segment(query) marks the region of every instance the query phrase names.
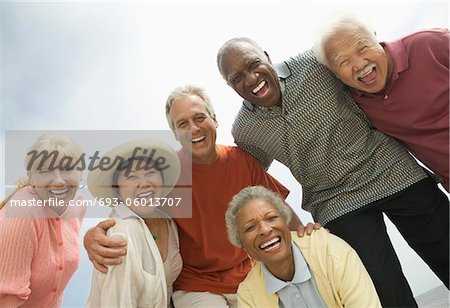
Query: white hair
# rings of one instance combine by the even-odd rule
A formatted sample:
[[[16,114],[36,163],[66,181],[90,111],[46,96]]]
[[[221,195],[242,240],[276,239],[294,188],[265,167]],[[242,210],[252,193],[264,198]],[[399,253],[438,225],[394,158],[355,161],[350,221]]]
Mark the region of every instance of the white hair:
[[[173,90],[168,96],[165,107],[166,117],[168,123],[172,131],[175,132],[174,124],[170,115],[170,110],[174,101],[178,98],[191,95],[195,95],[199,97],[204,101],[206,110],[211,118],[215,118],[215,111],[211,99],[204,88],[196,85],[192,85],[188,84],[188,85],[178,87]]]
[[[318,62],[328,67],[329,65],[324,49],[327,42],[334,37],[337,33],[342,31],[351,32],[365,32],[373,35],[374,40],[376,40],[375,32],[370,24],[362,21],[354,15],[346,12],[342,12],[332,16],[328,21],[319,28],[316,34],[316,38],[314,43],[312,49]]]

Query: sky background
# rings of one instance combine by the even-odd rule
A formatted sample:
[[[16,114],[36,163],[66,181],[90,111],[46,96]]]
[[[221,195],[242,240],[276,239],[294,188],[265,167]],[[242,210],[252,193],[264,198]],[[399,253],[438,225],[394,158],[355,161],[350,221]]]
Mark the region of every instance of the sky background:
[[[163,2],[147,1],[124,2],[92,1],[32,1],[1,1],[1,96],[0,117],[1,123],[0,162],[5,166],[4,131],[10,130],[169,130],[164,114],[164,103],[170,91],[181,84],[192,83],[205,87],[213,99],[219,124],[218,143],[234,144],[230,132],[234,117],[242,100],[224,82],[216,68],[216,52],[225,41],[235,36],[247,36],[256,40],[269,54],[273,62],[279,62],[311,47],[316,27],[332,14],[341,11],[350,11],[372,23],[380,40],[389,40],[420,29],[435,27],[448,27],[449,10],[447,1],[410,2],[364,1],[343,2],[333,1],[246,1],[221,2],[203,1],[167,1]],[[440,281],[407,245],[395,229],[389,224],[389,230],[414,294],[418,295],[440,285]],[[90,285],[91,266],[82,248],[80,266],[66,290],[64,307],[84,306]],[[292,191],[287,200],[296,210],[304,223],[311,220],[310,215],[301,209],[301,187],[284,166],[274,162],[269,171]],[[97,223],[98,219],[85,219],[82,233]],[[0,175],[0,187],[5,187],[3,167]]]

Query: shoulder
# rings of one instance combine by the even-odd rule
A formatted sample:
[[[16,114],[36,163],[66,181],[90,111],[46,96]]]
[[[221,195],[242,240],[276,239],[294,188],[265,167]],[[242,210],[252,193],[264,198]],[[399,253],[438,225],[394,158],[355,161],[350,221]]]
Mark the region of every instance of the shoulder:
[[[248,110],[242,105],[237,114],[232,125],[232,133],[234,137],[237,134],[242,131],[242,128],[247,126],[248,125],[248,121],[251,121],[256,116],[251,112],[253,111]]]
[[[305,236],[301,238],[298,237],[295,232],[292,233],[292,237],[299,247],[304,254],[306,259],[317,258],[324,258],[331,257],[338,260],[346,257],[348,253],[354,251],[345,241],[338,237],[328,232],[324,227],[320,229],[315,231],[309,236]]]
[[[289,68],[293,74],[298,70],[300,69],[304,70],[305,69],[310,69],[317,70],[317,69],[326,71],[326,68],[317,61],[313,52],[310,48],[309,50],[304,51],[292,57],[285,61],[286,64]]]
[[[132,238],[144,237],[144,233],[143,230],[142,225],[138,218],[132,217],[122,219],[120,218],[113,218],[117,222],[113,227],[109,228],[107,232],[108,236],[112,236],[114,238],[118,238],[128,240]]]
[[[228,162],[229,163],[238,164],[242,166],[248,166],[248,168],[253,168],[255,164],[256,165],[260,166],[258,161],[249,153],[240,147],[236,146],[228,146],[220,145],[221,148],[222,146],[221,153],[222,157],[224,157]]]
[[[47,223],[47,220],[41,217],[46,217],[42,210],[43,206],[38,206],[31,201],[36,200],[36,196],[29,193],[25,187],[16,192],[0,211],[0,229],[16,230],[20,230],[22,234],[26,231],[27,232],[34,230],[38,231],[43,229]]]
[[[255,261],[252,267],[245,278],[241,283],[239,286],[239,290],[246,290],[244,289],[250,290],[252,286],[257,286],[254,284],[257,284],[262,281],[264,282],[264,276],[261,265],[259,261]]]
[[[251,155],[242,149],[236,146],[232,145],[222,145],[218,144],[218,150],[221,156],[227,159],[238,160],[240,160],[244,158],[246,159],[251,156]]]
[[[399,39],[404,44],[408,46],[415,46],[423,48],[427,48],[427,46],[433,46],[435,45],[443,48],[442,44],[449,41],[449,33],[448,29],[438,28],[428,29],[415,32],[407,35]]]

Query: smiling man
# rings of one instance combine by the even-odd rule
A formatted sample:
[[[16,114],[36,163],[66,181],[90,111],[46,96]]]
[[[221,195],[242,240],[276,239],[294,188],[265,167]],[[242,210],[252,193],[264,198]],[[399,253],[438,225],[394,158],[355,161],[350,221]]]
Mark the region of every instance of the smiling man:
[[[295,233],[291,233],[288,228],[291,213],[283,204],[282,199],[263,187],[253,186],[244,189],[234,196],[226,212],[226,221],[229,240],[238,247],[243,247],[250,257],[257,261],[253,266],[247,277],[240,285],[238,291],[238,307],[381,307],[375,288],[367,272],[357,254],[348,244],[323,229],[315,232],[310,237],[298,238]]]
[[[379,43],[373,30],[365,23],[350,14],[337,16],[324,26],[313,47],[317,60],[331,69],[342,82],[349,86],[351,95],[366,114],[373,125],[381,131],[397,139],[422,162],[440,177],[444,188],[449,192],[449,31],[445,29],[432,29],[415,32],[393,41]]]
[[[266,169],[274,159],[287,166],[302,186],[302,208],[311,213],[314,219],[350,244],[358,253],[373,281],[383,306],[398,307],[413,307],[417,305],[386,230],[383,213],[395,224],[405,239],[448,287],[449,279],[449,217],[448,197],[438,188],[436,181],[427,175],[408,152],[395,140],[372,128],[367,118],[332,72],[317,62],[311,49],[299,54],[274,67],[266,52],[255,42],[248,38],[235,38],[226,42],[219,51],[217,57],[218,67],[224,79],[244,100],[234,122],[232,131],[236,144],[250,153],[260,161]]]
[[[175,292],[172,297],[175,307],[236,307],[236,293],[239,283],[244,279],[251,267],[251,262],[244,250],[231,245],[228,240],[224,218],[228,203],[234,195],[247,186],[262,185],[284,198],[290,193],[284,186],[266,172],[252,156],[235,146],[216,145],[216,129],[218,124],[212,102],[203,88],[189,85],[173,89],[166,102],[166,115],[169,125],[182,147],[179,153],[182,167],[179,185],[192,184],[192,218],[174,218],[178,226],[180,243],[180,251],[183,261],[183,268],[174,285]],[[106,237],[104,229],[111,227],[109,223],[102,223],[86,233],[85,245],[90,257],[97,269],[105,271],[103,264],[114,264],[121,261],[115,258],[122,254],[115,249],[108,248],[120,246],[120,243]],[[290,227],[296,231],[300,221],[296,216]],[[313,225],[309,224],[306,229],[307,234],[311,233]]]

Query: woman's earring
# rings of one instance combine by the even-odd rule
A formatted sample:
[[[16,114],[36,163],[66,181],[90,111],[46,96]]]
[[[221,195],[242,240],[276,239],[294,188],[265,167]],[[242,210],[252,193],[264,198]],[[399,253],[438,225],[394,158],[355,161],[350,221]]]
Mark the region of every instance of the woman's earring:
[[[30,194],[34,195],[36,194],[36,190],[34,185],[29,185],[27,186],[27,190]]]
[[[81,189],[85,187],[85,183],[83,178],[81,178],[79,182],[79,189]]]

